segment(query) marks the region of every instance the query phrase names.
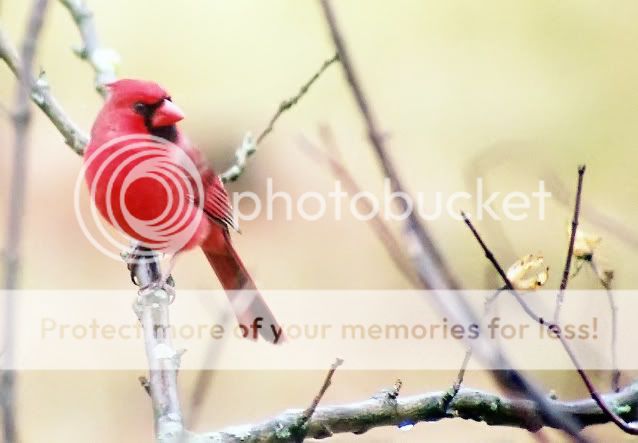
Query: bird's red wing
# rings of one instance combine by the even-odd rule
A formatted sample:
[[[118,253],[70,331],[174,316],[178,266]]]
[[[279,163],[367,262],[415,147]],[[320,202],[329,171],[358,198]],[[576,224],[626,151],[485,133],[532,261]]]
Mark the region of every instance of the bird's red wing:
[[[233,216],[233,209],[230,203],[230,199],[222,181],[215,173],[199,150],[191,145],[186,137],[180,136],[176,144],[188,157],[197,170],[198,177],[190,177],[192,188],[195,194],[200,194],[199,190],[201,189],[203,195],[193,195],[192,200],[198,207],[201,203],[204,212],[211,220],[227,229],[239,230]],[[203,186],[199,189],[197,181]],[[199,198],[203,197],[203,203]]]
[[[204,211],[212,220],[220,224],[228,229],[239,230],[233,216],[233,211],[228,194],[220,178],[212,173],[212,178],[206,186],[205,190]]]
[[[239,230],[233,216],[233,212],[229,196],[221,180],[214,172],[201,152],[190,144],[188,140],[181,135],[176,145],[186,154],[197,170],[199,177],[191,177],[193,191],[198,189],[197,181],[201,182],[203,194],[203,202],[202,207],[205,214],[213,221],[227,229]],[[199,195],[194,195],[193,200],[196,205],[200,204],[201,200]],[[195,194],[199,194],[196,190]]]

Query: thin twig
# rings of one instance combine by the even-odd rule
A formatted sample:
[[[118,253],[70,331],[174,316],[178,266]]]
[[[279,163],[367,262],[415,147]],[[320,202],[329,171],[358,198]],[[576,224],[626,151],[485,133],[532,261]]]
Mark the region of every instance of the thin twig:
[[[42,74],[37,80],[32,77],[31,73],[27,73],[31,87],[31,99],[49,119],[63,136],[66,144],[77,154],[81,156],[88,141],[88,137],[68,116],[54,97],[50,93],[48,84],[45,77]],[[21,62],[16,50],[5,33],[0,27],[0,59],[4,60],[7,65],[15,76],[19,79]]]
[[[267,135],[271,133],[275,124],[282,114],[287,111],[297,104],[300,99],[307,93],[310,88],[331,65],[339,60],[339,56],[336,52],[331,58],[327,59],[306,83],[302,85],[298,93],[294,96],[281,102],[275,114],[271,118],[267,126],[256,139],[256,144],[259,145]]]
[[[468,347],[465,353],[463,360],[451,389],[450,389],[448,398],[445,405],[446,409],[458,393],[463,383],[466,371],[472,356],[473,352],[471,347]],[[500,293],[507,288],[500,288],[488,297],[487,296],[484,305],[483,320],[489,314],[490,309]]]
[[[536,314],[529,306],[522,297],[516,290],[492,252],[487,246],[470,220],[464,212],[460,212],[465,223],[468,227],[483,250],[487,259],[491,262],[497,272],[504,282],[506,287],[516,299],[528,316],[540,324],[543,325],[547,324],[546,320]]]
[[[9,188],[9,201],[5,252],[4,287],[7,291],[3,330],[5,339],[4,352],[4,364],[7,369],[3,371],[0,383],[0,403],[2,407],[3,429],[4,443],[12,443],[17,441],[16,416],[16,373],[12,368],[15,351],[15,318],[18,299],[12,290],[18,287],[20,262],[20,252],[23,234],[23,225],[29,144],[29,134],[31,118],[31,110],[29,104],[29,96],[33,82],[31,75],[39,37],[41,32],[49,0],[33,0],[21,49],[22,63],[19,70],[24,74],[19,76],[13,119],[15,138],[11,177]]]
[[[618,392],[620,389],[620,381],[621,373],[618,368],[617,345],[617,320],[618,308],[615,302],[615,298],[611,286],[611,282],[605,279],[604,275],[601,274],[601,270],[599,269],[594,256],[593,256],[588,260],[592,270],[605,290],[607,297],[611,315],[611,354],[612,366],[611,387],[614,392]]]
[[[330,368],[318,393],[314,398],[311,404],[303,413],[301,417],[300,424],[302,426],[311,419],[317,407],[331,384],[332,378],[338,367],[343,364],[343,359],[337,358]]]
[[[638,435],[638,428],[633,426],[628,423],[608,405],[605,402],[602,395],[598,392],[588,376],[567,341],[564,337],[558,324],[545,322],[542,318],[537,316],[525,305],[520,303],[524,302],[519,295],[516,299],[530,317],[540,324],[544,326],[558,338],[587,389],[591,397],[596,403],[607,417],[611,421],[622,430],[627,433],[633,435]],[[503,280],[508,289],[513,289],[513,285],[494,256],[468,218],[464,217],[466,223],[483,250],[487,258],[493,265]],[[511,292],[516,295],[516,290]]]
[[[241,175],[245,169],[248,158],[252,156],[256,151],[258,146],[264,139],[268,135],[273,131],[275,124],[284,113],[296,105],[302,97],[306,95],[310,88],[333,63],[339,61],[339,57],[337,53],[334,56],[324,62],[308,81],[302,86],[296,95],[281,102],[277,110],[271,118],[265,129],[254,140],[251,134],[246,134],[242,143],[235,151],[235,163],[224,172],[219,175],[223,183],[236,181]]]
[[[556,305],[554,315],[554,324],[559,322],[561,308],[564,301],[564,292],[568,284],[575,239],[577,232],[580,210],[583,180],[586,167],[583,165],[578,168],[578,181],[570,235],[566,259],[561,282],[558,294],[556,298]]]
[[[73,51],[82,59],[86,61],[91,65],[95,72],[95,87],[98,93],[105,98],[107,90],[105,85],[116,80],[115,67],[120,58],[115,51],[109,48],[105,48],[100,45],[99,40],[93,18],[93,13],[88,8],[83,0],[59,0],[66,7],[80,32],[84,47],[77,49]]]

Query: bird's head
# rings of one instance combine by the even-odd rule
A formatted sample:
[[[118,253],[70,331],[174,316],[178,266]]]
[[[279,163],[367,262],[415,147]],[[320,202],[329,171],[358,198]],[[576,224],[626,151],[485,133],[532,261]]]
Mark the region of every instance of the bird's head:
[[[150,133],[169,139],[166,135],[176,132],[175,124],[184,118],[183,112],[171,101],[171,97],[164,89],[154,82],[130,79],[122,79],[106,85],[109,91],[109,104],[120,114],[125,115],[132,119],[139,119]]]

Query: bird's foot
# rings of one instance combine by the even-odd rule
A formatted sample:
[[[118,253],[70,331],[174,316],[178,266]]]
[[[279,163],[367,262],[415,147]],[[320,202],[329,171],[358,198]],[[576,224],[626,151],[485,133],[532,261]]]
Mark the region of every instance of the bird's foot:
[[[168,298],[168,302],[170,305],[174,301],[176,293],[175,294],[174,283],[171,276],[168,276],[168,278],[163,278],[152,282],[148,284],[143,286],[139,289],[138,293],[140,298],[156,295],[161,291],[165,293]]]

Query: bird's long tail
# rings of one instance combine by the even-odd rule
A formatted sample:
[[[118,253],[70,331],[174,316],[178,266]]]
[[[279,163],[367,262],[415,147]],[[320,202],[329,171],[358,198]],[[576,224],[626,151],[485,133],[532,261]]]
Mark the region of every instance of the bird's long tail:
[[[203,251],[226,292],[241,328],[247,338],[256,339],[256,329],[264,339],[275,344],[283,343],[284,339],[282,330],[257,288],[231,243],[229,234],[225,233],[224,247],[214,249],[202,247]]]

